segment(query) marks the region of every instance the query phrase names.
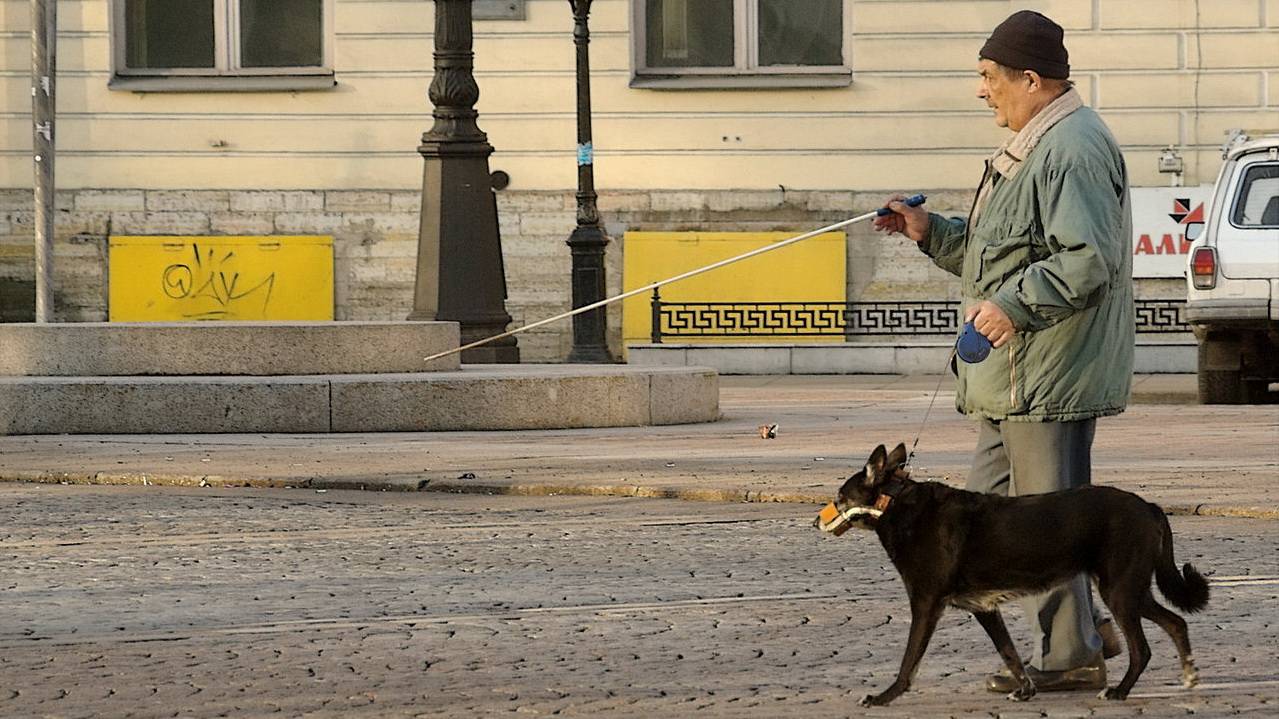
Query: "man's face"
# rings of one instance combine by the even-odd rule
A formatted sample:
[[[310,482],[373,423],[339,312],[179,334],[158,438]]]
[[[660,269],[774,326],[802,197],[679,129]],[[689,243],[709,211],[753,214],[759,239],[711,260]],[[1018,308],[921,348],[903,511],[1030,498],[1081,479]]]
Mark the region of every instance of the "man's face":
[[[990,60],[980,59],[977,68],[980,79],[977,95],[994,111],[996,124],[1000,127],[1005,127],[1018,132],[1030,118],[1023,116],[1025,107],[1029,105],[1029,83],[1024,74],[1007,75],[1002,67]]]

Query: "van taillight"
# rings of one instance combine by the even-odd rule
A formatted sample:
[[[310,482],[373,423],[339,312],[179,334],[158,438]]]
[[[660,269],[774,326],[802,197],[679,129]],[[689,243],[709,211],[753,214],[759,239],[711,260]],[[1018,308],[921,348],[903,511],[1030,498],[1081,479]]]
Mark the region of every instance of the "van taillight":
[[[1194,250],[1190,263],[1194,289],[1213,289],[1216,284],[1216,258],[1215,249],[1210,247],[1201,247]]]

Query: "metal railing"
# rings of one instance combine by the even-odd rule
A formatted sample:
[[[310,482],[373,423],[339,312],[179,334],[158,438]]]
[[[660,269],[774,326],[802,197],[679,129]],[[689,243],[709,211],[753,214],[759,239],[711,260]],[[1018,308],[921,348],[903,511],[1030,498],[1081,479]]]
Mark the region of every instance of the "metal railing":
[[[666,302],[661,299],[658,289],[654,289],[651,301],[651,343],[660,344],[666,338],[786,338],[908,335],[937,336],[954,335],[959,331],[961,302],[955,301],[815,302]],[[1137,331],[1141,333],[1178,333],[1191,331],[1183,316],[1185,300],[1160,299],[1135,301]]]

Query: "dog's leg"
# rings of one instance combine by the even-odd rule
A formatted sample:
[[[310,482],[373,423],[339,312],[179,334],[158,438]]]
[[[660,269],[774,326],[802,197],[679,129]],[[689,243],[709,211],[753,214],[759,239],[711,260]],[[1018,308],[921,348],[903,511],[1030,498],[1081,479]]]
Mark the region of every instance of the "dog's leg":
[[[1098,697],[1112,700],[1124,700],[1147,665],[1151,655],[1141,624],[1142,594],[1150,592],[1148,587],[1140,588],[1132,587],[1132,580],[1125,580],[1123,584],[1109,587],[1109,593],[1103,595],[1123,633],[1129,652],[1129,666],[1124,676],[1118,685],[1103,690]]]
[[[909,688],[938,621],[944,610],[944,605],[940,598],[931,597],[924,599],[911,597],[912,618],[907,646],[897,678],[885,691],[877,695],[868,695],[859,702],[864,706],[881,706],[886,705],[898,697]]]
[[[1192,688],[1198,684],[1199,676],[1192,657],[1187,625],[1183,618],[1158,603],[1152,594],[1147,592],[1142,609],[1142,616],[1154,622],[1166,631],[1173,640],[1178,651],[1181,664],[1184,688]]]
[[[1018,680],[1020,687],[1009,695],[1010,700],[1026,701],[1035,695],[1036,689],[1033,682],[1025,671],[1024,665],[1010,637],[998,607],[988,611],[972,611],[974,616],[993,641],[999,654],[1014,677]]]

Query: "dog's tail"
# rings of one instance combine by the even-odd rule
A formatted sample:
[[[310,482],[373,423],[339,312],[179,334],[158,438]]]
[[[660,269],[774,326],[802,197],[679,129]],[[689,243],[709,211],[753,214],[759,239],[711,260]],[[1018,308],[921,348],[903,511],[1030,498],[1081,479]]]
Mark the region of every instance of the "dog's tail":
[[[1209,588],[1207,580],[1190,564],[1186,563],[1180,572],[1175,565],[1173,551],[1173,535],[1166,516],[1160,508],[1154,507],[1162,525],[1162,537],[1160,554],[1156,562],[1155,573],[1156,582],[1162,594],[1175,606],[1187,612],[1197,612],[1205,607],[1209,597]]]

